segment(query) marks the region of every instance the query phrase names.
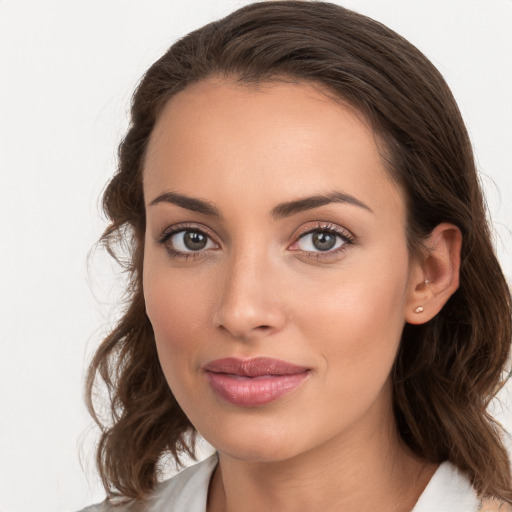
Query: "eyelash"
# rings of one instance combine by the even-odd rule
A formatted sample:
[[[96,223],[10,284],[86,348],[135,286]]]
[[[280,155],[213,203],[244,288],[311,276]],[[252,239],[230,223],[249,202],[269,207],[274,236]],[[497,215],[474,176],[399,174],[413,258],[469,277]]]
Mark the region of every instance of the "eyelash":
[[[341,246],[333,250],[321,251],[302,251],[305,257],[317,260],[326,259],[338,255],[342,252],[347,249],[347,246],[355,244],[355,237],[348,231],[330,223],[326,223],[318,222],[316,226],[312,227],[308,226],[296,235],[295,240],[290,247],[296,244],[308,235],[315,233],[328,233],[340,238],[342,242]],[[158,239],[158,243],[164,246],[170,256],[174,259],[180,259],[187,260],[191,258],[194,259],[202,257],[206,251],[202,250],[186,252],[177,250],[168,243],[171,238],[178,233],[191,232],[198,233],[206,237],[218,246],[216,242],[213,241],[213,237],[206,228],[190,224],[179,224],[166,229]],[[299,252],[301,249],[292,249],[290,250]]]
[[[333,250],[323,251],[303,251],[305,257],[317,260],[326,259],[337,256],[342,252],[346,250],[348,245],[353,245],[355,242],[355,237],[348,231],[339,227],[339,226],[329,223],[318,222],[316,226],[312,228],[308,226],[303,231],[298,233],[297,240],[292,245],[296,244],[308,235],[315,233],[326,233],[334,235],[340,238],[342,242],[341,246]]]
[[[166,229],[161,235],[158,240],[159,244],[164,246],[170,256],[175,259],[180,259],[187,260],[191,258],[195,259],[202,256],[205,251],[197,251],[183,252],[175,249],[168,243],[172,236],[182,232],[187,232],[187,231],[201,234],[207,237],[208,239],[213,241],[213,237],[207,229],[191,224],[179,224]]]

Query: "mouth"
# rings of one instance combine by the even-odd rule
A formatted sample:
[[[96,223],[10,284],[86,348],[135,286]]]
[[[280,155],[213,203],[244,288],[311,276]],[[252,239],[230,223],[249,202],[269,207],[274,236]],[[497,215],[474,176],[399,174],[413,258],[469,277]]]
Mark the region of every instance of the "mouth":
[[[221,399],[233,405],[248,407],[254,407],[264,405],[277,400],[297,388],[310,374],[310,369],[302,366],[298,366],[278,359],[260,357],[246,360],[234,358],[225,358],[212,361],[203,366],[210,387]]]

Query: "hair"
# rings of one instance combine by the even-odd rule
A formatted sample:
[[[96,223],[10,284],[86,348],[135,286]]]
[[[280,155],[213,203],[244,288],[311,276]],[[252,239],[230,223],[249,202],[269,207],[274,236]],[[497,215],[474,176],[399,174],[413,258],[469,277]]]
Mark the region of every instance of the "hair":
[[[108,497],[143,498],[156,486],[163,458],[170,454],[179,464],[182,453],[194,454],[195,429],[177,403],[164,377],[157,355],[153,330],[145,311],[142,282],[145,218],[142,183],[145,151],[159,114],[169,98],[189,85],[214,76],[245,84],[277,80],[318,84],[332,96],[352,106],[366,118],[379,137],[391,176],[402,187],[407,209],[407,240],[412,255],[437,224],[449,221],[462,231],[460,286],[436,317],[423,325],[405,325],[393,370],[394,412],[401,439],[419,456],[433,463],[449,461],[468,474],[478,493],[512,502],[511,477],[508,456],[502,442],[502,428],[487,411],[488,404],[502,386],[512,335],[511,295],[493,249],[486,210],[468,134],[455,101],[441,74],[417,48],[393,31],[368,17],[329,3],[293,0],[252,3],[179,39],[145,74],[132,99],[130,128],[120,145],[118,169],[104,192],[103,206],[110,223],[100,240],[130,274],[126,308],[119,322],[99,347],[88,369],[86,393],[89,410],[102,431],[97,450],[97,463]],[[107,417],[101,417],[92,397],[100,378],[108,391],[109,404]],[[122,262],[116,251],[121,243],[128,247],[128,258]]]

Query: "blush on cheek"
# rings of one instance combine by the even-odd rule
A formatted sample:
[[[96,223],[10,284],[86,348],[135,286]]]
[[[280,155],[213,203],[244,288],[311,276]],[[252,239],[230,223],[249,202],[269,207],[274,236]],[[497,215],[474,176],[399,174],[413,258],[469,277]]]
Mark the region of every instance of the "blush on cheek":
[[[306,308],[298,317],[303,321],[309,318],[308,323],[315,326],[315,346],[321,350],[330,365],[338,365],[337,370],[357,387],[357,383],[365,380],[365,376],[373,376],[377,379],[385,380],[391,368],[397,352],[404,324],[401,312],[403,300],[401,285],[397,286],[396,282],[390,283],[381,278],[381,282],[371,279],[357,286],[354,282],[339,287],[339,292],[326,300],[312,302],[319,305],[314,309]],[[307,329],[305,322],[303,330]]]
[[[194,325],[194,311],[198,310],[194,306],[194,302],[190,303],[186,294],[182,293],[165,270],[165,268],[158,268],[154,262],[150,260],[145,265],[143,277],[143,286],[146,311],[155,332],[159,332],[166,337],[171,334],[179,339],[183,335],[187,333],[189,328]],[[197,302],[197,296],[194,301]]]
[[[145,289],[146,310],[154,331],[157,349],[162,368],[170,385],[178,386],[177,380],[181,374],[185,379],[195,369],[190,367],[196,362],[195,354],[201,348],[201,341],[204,337],[204,321],[200,321],[204,314],[201,309],[201,301],[198,301],[195,292],[187,296],[178,292],[174,286],[170,286],[164,279],[155,280],[147,278],[144,283]],[[177,382],[171,383],[170,379]]]
[[[152,322],[159,361],[168,385],[176,399],[184,411],[187,411],[186,402],[186,398],[189,394],[191,376],[195,373],[190,366],[190,351],[191,347],[187,343],[188,339],[179,335],[173,324],[174,316],[167,316],[164,323],[161,319]]]

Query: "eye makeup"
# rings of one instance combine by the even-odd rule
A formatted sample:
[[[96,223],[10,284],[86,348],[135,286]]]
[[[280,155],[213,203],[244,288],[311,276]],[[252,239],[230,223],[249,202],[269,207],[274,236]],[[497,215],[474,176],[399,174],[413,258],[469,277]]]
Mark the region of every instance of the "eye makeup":
[[[344,251],[351,245],[355,244],[355,238],[352,233],[338,225],[328,222],[318,221],[312,225],[310,223],[303,226],[295,236],[296,240],[288,249],[292,251],[300,251],[302,256],[317,260],[327,259],[339,256]]]
[[[157,242],[164,247],[171,258],[186,260],[191,258],[196,259],[204,256],[209,250],[219,250],[219,244],[215,242],[213,234],[205,227],[200,225],[188,223],[181,223],[167,227],[158,238]],[[181,235],[181,240],[176,236]]]
[[[351,245],[355,243],[355,236],[344,228],[332,223],[318,221],[314,223],[308,223],[300,228],[298,232],[293,236],[294,241],[286,248],[290,251],[300,253],[302,257],[312,258],[316,260],[332,258],[338,256]],[[181,223],[167,227],[157,239],[158,244],[164,247],[171,258],[184,260],[204,257],[211,251],[220,250],[220,244],[216,242],[216,236],[204,226],[193,223]]]

